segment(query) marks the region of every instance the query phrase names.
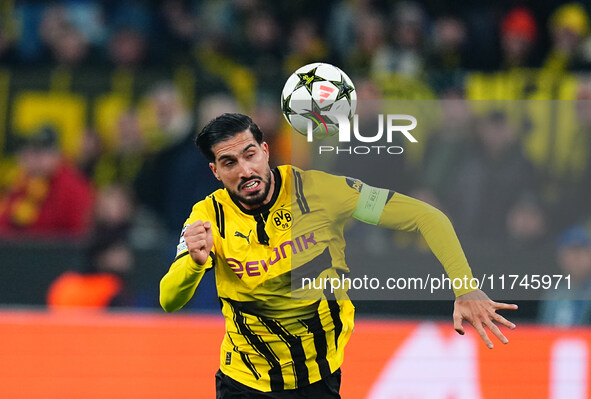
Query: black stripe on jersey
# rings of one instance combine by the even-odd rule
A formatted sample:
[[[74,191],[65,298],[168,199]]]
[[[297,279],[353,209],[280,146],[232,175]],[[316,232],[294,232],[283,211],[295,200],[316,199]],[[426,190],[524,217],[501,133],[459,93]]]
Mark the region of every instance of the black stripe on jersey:
[[[249,357],[248,354],[241,352],[233,341],[229,333],[227,333],[227,335],[231,343],[234,347],[234,351],[240,354],[241,359],[246,366],[257,380],[259,379],[261,375],[260,374],[256,369],[252,362],[251,362]],[[234,316],[234,321],[236,325],[235,313]]]
[[[292,289],[296,287],[301,287],[304,279],[308,278],[315,279],[319,277],[321,273],[332,267],[332,260],[328,246],[322,253],[304,264],[296,268],[291,271],[291,279]]]
[[[340,316],[340,307],[333,293],[328,290],[324,290],[324,294],[327,300],[327,304],[328,304],[332,320],[335,327],[335,348],[339,349],[338,348],[338,339],[342,331],[343,325]]]
[[[225,238],[225,221],[223,209],[223,206],[217,202],[214,195],[211,195],[211,196],[213,203],[216,216],[216,222],[222,238]]]
[[[224,298],[230,305],[234,314],[234,320],[239,333],[244,336],[246,340],[256,352],[264,358],[269,363],[270,367],[268,374],[270,378],[270,387],[272,391],[279,391],[284,390],[284,383],[283,376],[281,372],[281,366],[277,356],[265,342],[249,328],[241,311],[235,308],[231,300]]]
[[[296,387],[305,386],[310,384],[309,377],[309,372],[305,363],[306,357],[303,346],[301,341],[301,337],[298,337],[291,334],[277,321],[272,319],[261,317],[259,315],[259,319],[264,326],[272,333],[278,336],[285,342],[289,349],[292,358],[295,371],[295,383]]]
[[[175,262],[180,259],[187,255],[189,255],[189,251],[186,251],[182,253],[175,257],[174,261],[172,262]]]
[[[213,251],[210,251],[209,255],[212,260],[212,268],[210,269],[213,269],[213,266],[214,268],[216,263],[215,258],[215,253],[214,255]]]
[[[327,351],[328,345],[326,337],[326,332],[324,331],[318,311],[317,309],[313,317],[305,320],[300,320],[300,323],[304,325],[313,335],[314,345],[316,352],[316,356],[315,360],[318,366],[321,377],[323,379],[331,375],[330,366],[327,359]]]
[[[304,214],[309,213],[310,211],[308,204],[303,191],[303,185],[301,176],[299,172],[294,170],[293,172],[295,180],[296,199],[300,209],[301,213]]]
[[[173,262],[177,261],[177,260],[182,258],[185,256],[190,254],[190,252],[188,251],[186,251],[176,256]],[[211,250],[209,255],[212,261],[212,266],[215,266],[215,255]],[[206,272],[212,269],[214,267],[206,269]]]
[[[259,243],[268,246],[269,244],[269,237],[265,230],[266,221],[269,215],[269,211],[265,211],[265,212],[254,215],[254,219],[256,220],[257,224],[257,237]]]
[[[391,190],[390,189],[387,197],[386,202],[386,203],[391,199],[396,192]]]

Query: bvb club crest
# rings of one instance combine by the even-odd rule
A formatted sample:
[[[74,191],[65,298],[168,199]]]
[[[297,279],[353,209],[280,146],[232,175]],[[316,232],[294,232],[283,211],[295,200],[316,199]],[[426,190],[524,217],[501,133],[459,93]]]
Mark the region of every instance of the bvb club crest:
[[[285,231],[291,228],[292,222],[292,216],[290,212],[286,209],[281,208],[275,211],[271,216],[271,220],[273,224],[276,228],[280,230]]]

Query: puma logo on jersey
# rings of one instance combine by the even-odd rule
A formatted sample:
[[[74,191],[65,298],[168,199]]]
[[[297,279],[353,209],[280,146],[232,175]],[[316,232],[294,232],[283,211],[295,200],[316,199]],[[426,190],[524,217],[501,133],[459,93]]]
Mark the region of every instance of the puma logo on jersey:
[[[250,242],[249,237],[252,231],[251,229],[248,234],[248,236],[246,236],[240,232],[238,231],[235,232],[235,237],[239,237],[244,238],[250,245]]]

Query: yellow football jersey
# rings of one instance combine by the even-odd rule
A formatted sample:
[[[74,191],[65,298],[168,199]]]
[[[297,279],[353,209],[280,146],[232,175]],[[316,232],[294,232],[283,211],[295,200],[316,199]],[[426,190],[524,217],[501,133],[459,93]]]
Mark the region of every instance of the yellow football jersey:
[[[289,166],[280,166],[272,170],[275,182],[271,202],[253,211],[246,209],[222,188],[195,205],[184,226],[199,220],[212,222],[213,246],[207,265],[197,265],[190,256],[182,233],[175,260],[161,283],[161,303],[167,311],[177,310],[191,298],[205,270],[214,267],[217,290],[226,324],[226,332],[221,347],[220,370],[238,382],[261,391],[277,391],[305,386],[328,376],[341,366],[345,348],[353,328],[354,307],[345,292],[302,288],[302,279],[319,279],[337,277],[349,271],[344,258],[344,225],[358,207],[363,185],[360,181],[316,171],[305,171]],[[382,200],[386,204],[379,224],[391,228],[421,231],[449,274],[455,276],[472,275],[449,221],[440,212],[417,200],[390,191]],[[378,224],[377,216],[373,224]]]
[[[271,202],[253,212],[246,209],[232,199],[225,189],[220,189],[195,205],[186,225],[196,220],[211,221],[214,239],[210,267],[214,266],[217,289],[226,323],[226,334],[222,343],[220,365],[222,372],[245,385],[264,391],[291,389],[312,383],[326,377],[339,368],[343,360],[343,350],[352,331],[354,308],[344,293],[338,300],[331,293],[318,292],[303,295],[304,299],[292,299],[292,281],[299,281],[294,274],[317,277],[322,273],[347,272],[344,256],[343,226],[357,205],[359,191],[347,184],[346,179],[317,171],[303,171],[287,166],[280,166],[272,171],[276,183]],[[192,262],[182,238],[172,268],[181,267],[187,262]]]

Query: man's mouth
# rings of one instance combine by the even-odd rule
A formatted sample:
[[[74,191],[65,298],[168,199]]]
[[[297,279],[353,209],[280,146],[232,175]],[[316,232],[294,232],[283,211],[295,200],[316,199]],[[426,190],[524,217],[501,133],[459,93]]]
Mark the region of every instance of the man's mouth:
[[[261,183],[259,180],[250,180],[241,186],[241,190],[248,192],[257,191]]]

